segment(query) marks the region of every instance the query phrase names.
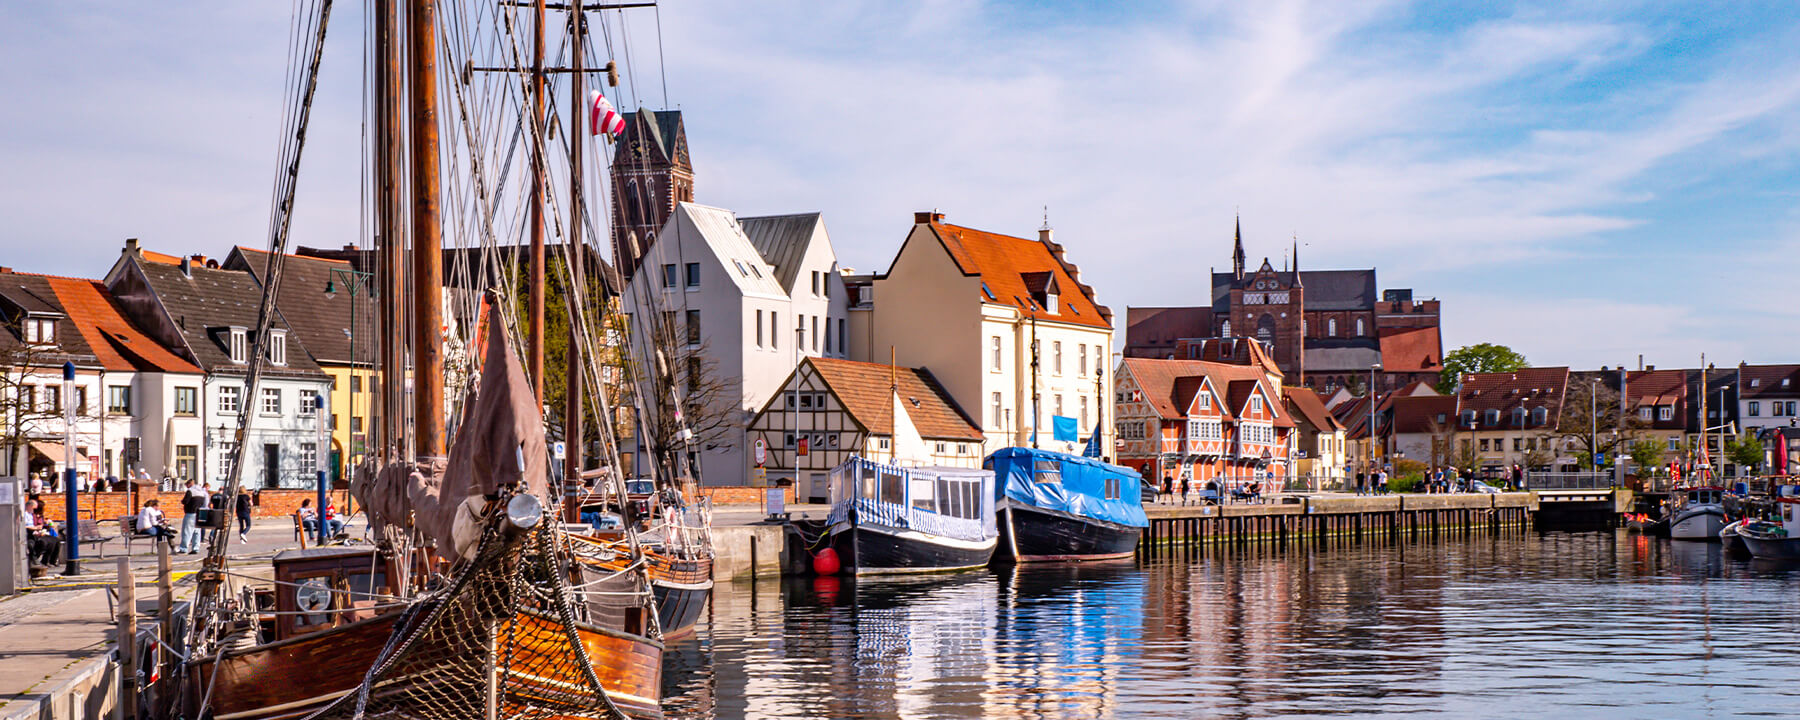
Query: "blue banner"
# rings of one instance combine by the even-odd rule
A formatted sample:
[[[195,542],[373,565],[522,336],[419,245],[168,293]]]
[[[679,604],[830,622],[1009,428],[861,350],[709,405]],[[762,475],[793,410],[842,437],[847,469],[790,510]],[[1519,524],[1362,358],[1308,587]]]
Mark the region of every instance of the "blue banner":
[[[1083,457],[1098,458],[1102,457],[1101,452],[1101,444],[1102,440],[1100,427],[1097,424],[1092,435],[1086,444],[1082,453]]]
[[[1057,441],[1077,442],[1079,438],[1077,422],[1075,418],[1057,415],[1052,417],[1053,427],[1053,439]]]

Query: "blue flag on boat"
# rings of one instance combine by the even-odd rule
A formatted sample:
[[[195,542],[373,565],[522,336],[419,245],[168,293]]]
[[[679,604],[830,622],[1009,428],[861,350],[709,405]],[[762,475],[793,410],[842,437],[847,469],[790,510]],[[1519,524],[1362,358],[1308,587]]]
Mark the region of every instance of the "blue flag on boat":
[[[1097,424],[1091,436],[1087,442],[1082,453],[1084,457],[1101,458],[1101,429]]]
[[[1053,425],[1053,439],[1057,441],[1079,442],[1078,426],[1075,418],[1057,415],[1052,417]]]

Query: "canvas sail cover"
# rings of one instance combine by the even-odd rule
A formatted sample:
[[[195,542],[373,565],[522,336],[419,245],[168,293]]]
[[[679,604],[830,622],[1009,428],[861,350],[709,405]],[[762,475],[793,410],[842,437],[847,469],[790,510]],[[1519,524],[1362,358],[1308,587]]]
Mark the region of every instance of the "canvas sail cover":
[[[1000,450],[990,455],[988,459],[995,474],[998,497],[1009,501],[1138,528],[1148,527],[1148,523],[1141,499],[1141,476],[1137,471],[1086,457],[1040,449],[1013,447]]]
[[[460,554],[474,537],[465,535],[463,543],[457,542],[457,516],[460,511],[467,521],[483,499],[496,496],[503,487],[514,486],[547,500],[547,456],[542,416],[522,366],[507,339],[497,303],[488,304],[487,337],[480,379],[472,397],[468,400],[448,458],[422,459],[417,463],[394,463],[374,473],[358,492],[378,529],[385,525],[414,528],[446,554]]]

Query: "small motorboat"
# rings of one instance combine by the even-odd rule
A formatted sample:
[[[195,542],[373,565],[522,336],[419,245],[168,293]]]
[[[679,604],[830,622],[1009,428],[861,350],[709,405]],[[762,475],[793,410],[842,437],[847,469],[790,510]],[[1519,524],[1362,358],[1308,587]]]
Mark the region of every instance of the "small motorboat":
[[[1689,488],[1676,494],[1676,503],[1669,513],[1669,531],[1671,539],[1682,540],[1716,541],[1725,524],[1722,500],[1723,488],[1715,486],[1700,486]]]
[[[1796,510],[1796,506],[1800,506],[1800,497],[1776,497],[1779,521],[1749,520],[1739,527],[1738,533],[1753,556],[1758,559],[1779,560],[1800,560],[1800,510]]]
[[[1728,557],[1738,560],[1747,560],[1753,557],[1744,539],[1739,533],[1740,528],[1752,521],[1746,518],[1737,520],[1725,526],[1719,533],[1723,551]]]

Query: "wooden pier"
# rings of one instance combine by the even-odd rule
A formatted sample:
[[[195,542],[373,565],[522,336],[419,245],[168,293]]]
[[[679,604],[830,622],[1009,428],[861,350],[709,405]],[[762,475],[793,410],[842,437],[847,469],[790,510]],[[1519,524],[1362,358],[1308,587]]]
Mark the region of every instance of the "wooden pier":
[[[1150,505],[1145,508],[1150,524],[1140,543],[1139,555],[1158,556],[1208,547],[1311,542],[1323,545],[1341,541],[1390,540],[1488,535],[1530,531],[1539,502],[1536,493],[1509,493],[1501,494],[1403,494],[1372,496],[1316,495],[1276,498],[1264,503],[1221,505]]]

